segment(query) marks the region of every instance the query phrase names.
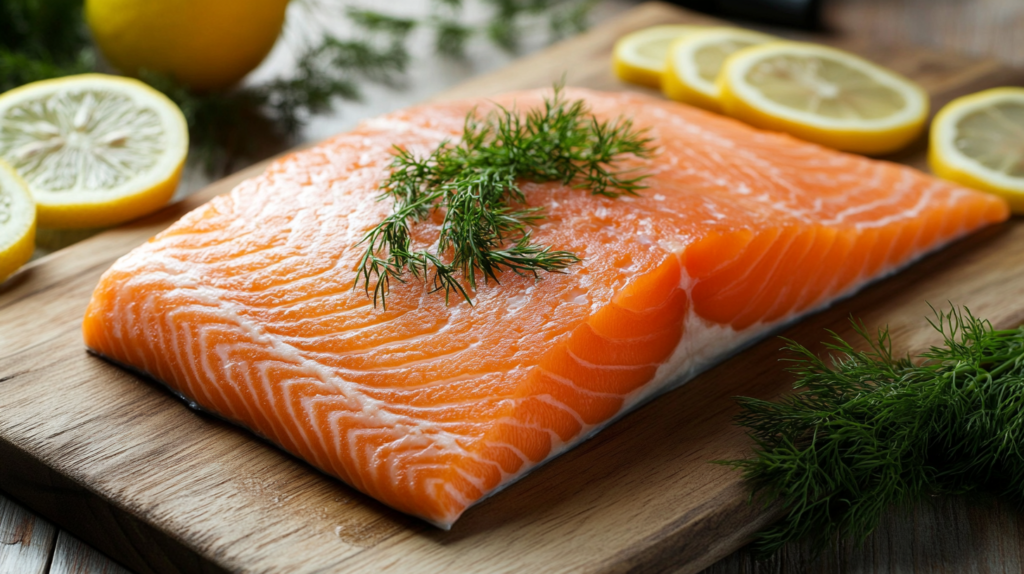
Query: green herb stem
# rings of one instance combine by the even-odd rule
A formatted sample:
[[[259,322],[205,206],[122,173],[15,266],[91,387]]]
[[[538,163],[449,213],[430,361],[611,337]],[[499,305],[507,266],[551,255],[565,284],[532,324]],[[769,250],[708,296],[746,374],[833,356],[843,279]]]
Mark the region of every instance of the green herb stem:
[[[791,371],[797,376],[796,393],[774,402],[741,397],[742,411],[736,422],[747,429],[756,444],[751,458],[725,462],[740,469],[766,504],[778,500],[787,515],[759,536],[757,547],[767,554],[790,542],[809,537],[820,550],[838,535],[864,540],[889,508],[910,506],[932,495],[990,493],[1024,503],[1024,407],[1024,329],[997,330],[965,309],[937,313],[930,323],[943,337],[943,345],[933,347],[915,359],[893,357],[887,329],[871,338],[861,324],[854,327],[869,344],[869,351],[859,351],[835,335],[826,346],[834,355],[829,365],[803,346],[790,341],[787,349],[796,354]]]
[[[359,244],[367,247],[358,265],[355,287],[362,285],[375,302],[385,307],[392,280],[401,281],[406,270],[416,278],[430,276],[434,291],[444,291],[447,302],[453,291],[472,304],[470,290],[476,290],[479,281],[498,281],[498,274],[507,269],[519,274],[537,276],[539,271],[558,272],[580,260],[575,254],[535,243],[529,229],[546,216],[542,207],[528,207],[520,182],[524,180],[543,182],[556,181],[608,197],[637,193],[645,176],[618,165],[625,156],[649,157],[652,152],[651,140],[628,120],[600,121],[591,115],[582,100],[566,102],[558,85],[553,96],[540,107],[523,114],[501,107],[479,119],[475,111],[468,113],[460,142],[442,142],[428,157],[420,158],[398,147],[387,178],[383,181],[381,198],[395,201],[392,213],[365,235]],[[445,213],[434,250],[414,250],[410,224],[428,217],[436,209]]]

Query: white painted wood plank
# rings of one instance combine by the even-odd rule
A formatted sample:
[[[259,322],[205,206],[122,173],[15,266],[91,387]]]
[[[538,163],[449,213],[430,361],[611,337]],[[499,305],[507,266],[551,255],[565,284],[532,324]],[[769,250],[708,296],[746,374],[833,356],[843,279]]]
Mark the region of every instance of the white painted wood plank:
[[[57,539],[52,565],[48,574],[131,574],[129,571],[67,533],[61,530]]]
[[[12,573],[23,574],[44,574],[47,570],[56,535],[56,529],[50,524],[39,518],[4,496],[0,494],[0,574]]]

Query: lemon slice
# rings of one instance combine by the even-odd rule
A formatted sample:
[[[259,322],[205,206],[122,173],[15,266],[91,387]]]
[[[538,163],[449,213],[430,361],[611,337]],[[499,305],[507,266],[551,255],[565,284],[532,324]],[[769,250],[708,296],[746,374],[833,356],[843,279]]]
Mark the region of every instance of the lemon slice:
[[[674,40],[704,28],[694,25],[662,25],[647,28],[623,36],[615,44],[612,58],[613,70],[617,77],[625,81],[655,88],[661,87],[662,75],[665,70],[666,57],[669,47]]]
[[[842,150],[871,154],[882,154],[896,151],[914,140],[924,128],[929,106],[928,95],[908,79],[846,52],[818,45],[795,42],[774,42],[741,50],[728,58],[718,79],[722,92],[723,109],[728,114],[757,127],[790,133],[800,138]]]
[[[29,260],[33,252],[36,222],[36,209],[27,187],[11,168],[0,162],[0,282],[2,282]]]
[[[735,52],[752,46],[778,40],[776,37],[757,32],[735,28],[710,28],[682,36],[671,44],[667,57],[666,70],[662,83],[662,91],[669,98],[717,112],[721,111],[721,93],[716,81],[725,60]]]
[[[999,195],[1007,199],[1014,213],[1024,213],[1024,88],[995,88],[956,99],[942,108],[933,121],[930,136],[929,162],[933,172],[940,177]]]
[[[96,74],[86,74],[28,84],[0,95],[0,157],[8,162],[27,184],[37,205],[39,226],[55,228],[80,228],[109,226],[135,218],[155,210],[167,202],[177,188],[188,147],[188,134],[184,116],[174,103],[162,94],[137,80]]]

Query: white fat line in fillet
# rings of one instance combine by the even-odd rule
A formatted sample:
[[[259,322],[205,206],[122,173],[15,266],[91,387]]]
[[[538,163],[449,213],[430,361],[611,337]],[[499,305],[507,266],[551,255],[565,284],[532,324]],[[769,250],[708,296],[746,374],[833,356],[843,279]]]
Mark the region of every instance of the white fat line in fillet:
[[[389,115],[362,121],[357,128],[361,137],[370,138],[377,136],[390,136],[394,134],[404,134],[412,132],[428,141],[419,144],[425,147],[446,139],[456,145],[461,139],[461,122],[446,127],[457,129],[460,133],[454,133],[443,127],[439,129],[426,126],[397,118]]]
[[[919,242],[924,232],[925,226],[928,222],[928,218],[924,218],[916,227],[916,231],[913,235],[913,237],[909,239],[909,244],[911,247],[910,252],[913,253],[912,257],[921,251],[922,247],[917,244]]]
[[[388,409],[390,413],[410,412],[421,413],[425,415],[435,413],[444,415],[454,407],[479,407],[488,399],[495,400],[495,403],[508,399],[510,397],[501,397],[487,396],[485,397],[472,397],[461,400],[452,400],[445,402],[438,402],[428,405],[402,404],[396,404]],[[454,432],[445,428],[451,424],[440,421],[433,421],[436,427],[456,436],[461,436],[460,433]],[[394,393],[389,389],[385,389],[380,394],[401,394],[399,393]],[[396,425],[396,428],[410,428],[406,425]]]
[[[337,358],[356,357],[372,353],[389,351],[395,352],[419,350],[410,346],[432,339],[450,329],[450,325],[446,323],[435,330],[423,332],[367,347],[342,351],[331,350],[324,352],[301,348],[303,343],[328,343],[333,341],[344,342],[351,341],[354,337],[325,335],[306,337],[285,336],[277,335],[282,341],[298,349],[307,356]],[[346,371],[360,373],[371,373],[401,370],[406,367],[429,363],[453,357],[479,346],[480,340],[474,337],[469,341],[455,341],[459,346],[424,359],[412,359],[406,362],[380,367],[344,368]],[[347,335],[345,332],[338,335]]]
[[[345,429],[344,435],[339,441],[339,445],[348,449],[347,455],[342,455],[345,463],[351,463],[351,465],[346,464],[346,469],[349,475],[356,481],[353,485],[367,492],[377,491],[374,482],[366,480],[366,473],[373,471],[366,466],[366,462],[360,454],[360,447],[358,439],[362,435],[372,435],[381,431],[380,427],[365,429],[350,426]],[[339,413],[339,417],[350,413]]]
[[[130,358],[134,358],[135,354],[126,344],[125,330],[127,327],[129,335],[134,330],[135,314],[135,310],[125,307],[125,298],[123,292],[117,291],[114,296],[114,304],[112,310],[104,315],[105,321],[112,326],[112,337],[109,337],[116,347],[121,357]],[[125,328],[125,322],[129,324]],[[145,361],[141,361],[144,366]]]
[[[813,267],[815,267],[812,273],[796,295],[794,306],[798,309],[802,302],[806,301],[809,295],[809,291],[819,280],[819,278],[826,274],[830,274],[829,282],[823,286],[816,299],[810,302],[812,305],[822,298],[827,297],[833,283],[836,281],[839,274],[837,270],[831,272],[827,263],[834,257],[834,251],[841,242],[838,239],[842,232],[833,228],[818,227],[816,233],[820,233],[826,229],[830,229],[835,231],[829,235],[830,244],[823,252],[819,263]],[[787,312],[792,312],[793,308],[784,310]],[[790,286],[787,286],[784,291],[788,290]]]
[[[748,284],[747,279],[754,271],[762,260],[771,253],[773,247],[777,245],[779,241],[785,240],[786,244],[781,247],[784,253],[799,234],[799,231],[787,239],[783,239],[787,230],[798,229],[795,225],[773,229],[765,229],[756,231],[751,240],[740,254],[728,263],[730,264],[738,260],[749,248],[750,244],[764,235],[778,230],[770,245],[762,251],[758,259],[747,266],[742,276],[735,280],[727,287],[718,291],[717,295],[731,296]],[[767,276],[775,270],[782,258],[777,256],[775,262]],[[692,300],[691,295],[687,291],[687,296]]]
[[[424,491],[429,494],[436,490],[437,486],[440,485],[441,490],[446,492],[462,507],[467,506],[470,502],[462,493],[457,491],[450,483],[438,478],[429,478],[424,481]],[[433,524],[445,530],[450,529],[450,523],[454,521],[458,515],[455,515],[448,521],[442,523],[421,517],[428,522]]]
[[[387,454],[384,459],[380,453],[385,449],[377,443],[387,446],[407,439],[417,433],[417,429],[376,427],[370,428],[359,428],[350,426],[342,432],[340,419],[345,418],[357,421],[362,418],[358,412],[351,412],[344,413],[332,413],[329,419],[336,449],[348,448],[347,458],[340,450],[336,450],[338,458],[344,462],[352,461],[353,465],[348,474],[374,472],[375,468],[386,463],[389,457],[397,456],[403,459],[414,459],[438,455],[448,452],[432,440],[435,435],[419,434],[425,439],[426,448],[416,451],[409,451]],[[465,455],[467,459],[486,464],[496,464],[467,451]],[[412,469],[423,467],[423,464],[411,464]],[[360,441],[363,441],[362,454],[359,450]]]
[[[262,384],[262,380],[259,386],[254,379],[251,369],[241,369],[242,376],[242,380],[248,392],[244,400],[252,401],[256,409],[258,409],[268,423],[277,419],[277,414],[264,409],[264,401],[260,400],[261,394],[259,388]],[[298,438],[294,434],[289,425],[285,424],[279,425],[284,428],[284,437],[279,437],[273,441],[280,445],[285,439],[292,444],[299,444]],[[269,437],[274,430],[272,423],[270,428],[266,429],[258,434]],[[253,345],[245,344],[240,346],[249,347],[260,351],[264,350]],[[246,360],[245,364],[249,364]],[[266,401],[269,403],[273,401]]]
[[[486,486],[483,479],[472,475],[467,472],[459,466],[454,467],[455,472],[461,476],[474,486],[478,491],[482,492],[486,491]],[[463,496],[462,504],[465,505],[467,502],[466,498]]]
[[[767,273],[763,275],[766,279],[765,285],[762,285],[762,290],[756,294],[747,298],[745,303],[740,312],[735,315],[736,319],[745,313],[757,302],[767,283],[776,276],[777,271],[790,254],[794,246],[806,229],[794,226],[788,229],[795,229],[795,232],[781,250],[775,259],[774,263]],[[756,265],[751,265],[742,280],[734,281],[730,287],[719,292],[731,294],[749,284],[746,280],[750,273],[752,273]],[[768,249],[765,253],[758,261],[758,264],[772,250]]]
[[[551,443],[550,451],[559,448],[566,443],[553,429],[533,423],[526,423],[509,415],[495,419],[495,423],[504,423],[510,426],[538,431],[548,435]],[[548,404],[571,414],[580,424],[581,428],[589,426],[581,420],[577,413],[547,394],[533,395],[528,397],[513,399],[517,403],[524,403],[529,400],[534,400]],[[513,445],[501,440],[490,440],[486,438],[490,434],[486,434],[482,444],[496,445],[516,449]],[[515,450],[526,465],[538,462],[517,449]],[[513,407],[513,412],[517,412],[518,404]]]
[[[371,391],[392,393],[400,395],[413,394],[436,387],[447,386],[451,384],[465,381],[476,380],[484,377],[493,376],[500,380],[509,375],[514,373],[522,368],[518,366],[508,370],[478,371],[461,373],[457,375],[449,377],[434,379],[421,383],[406,385],[398,387],[377,387],[363,384],[363,388]]]
[[[222,315],[233,320],[244,330],[250,340],[265,340],[275,352],[284,357],[293,356],[297,363],[317,374],[322,382],[334,385],[350,401],[355,401],[353,410],[363,410],[374,415],[373,419],[383,426],[394,426],[401,423],[429,428],[434,428],[431,421],[417,420],[387,412],[385,403],[367,396],[358,389],[359,385],[351,381],[340,379],[329,372],[327,368],[313,361],[303,358],[301,352],[272,336],[262,333],[260,329],[250,324],[233,309],[234,305],[223,301],[208,289],[198,286],[194,295],[202,299],[210,299],[215,304],[219,304]],[[436,428],[437,434],[435,438],[449,448],[461,450],[447,432]]]
[[[814,198],[814,213],[821,214],[822,210],[826,204],[830,207],[835,204],[847,204],[850,197],[854,197],[877,190],[881,187],[881,180],[886,169],[880,164],[862,164],[858,163],[854,166],[856,170],[856,177],[842,177],[839,185],[834,185],[833,189],[842,189],[842,193],[838,193],[828,198],[818,196]],[[831,219],[823,219],[814,223],[826,226],[841,223],[844,219],[840,212]],[[836,178],[830,174],[826,180],[817,183],[834,182]],[[844,181],[848,178],[852,181]]]
[[[289,234],[288,243],[264,248],[259,251],[264,259],[269,255],[283,255],[282,259],[245,272],[232,274],[231,280],[236,283],[251,277],[258,279],[267,276],[276,277],[275,270],[283,268],[291,269],[295,259],[318,258],[325,253],[334,253],[334,249],[323,248],[330,234],[320,232],[314,235],[312,243],[304,249],[296,250],[290,243],[298,240],[297,233]],[[193,268],[214,269],[226,269],[226,260],[238,267],[238,260],[245,256],[220,260],[211,264],[201,264],[187,261],[189,251],[181,254],[179,247],[166,246],[150,254],[145,263],[146,268],[158,264],[177,274],[189,274]],[[289,273],[289,280],[280,284],[271,284],[265,287],[257,288],[251,284],[246,287],[245,294],[250,295],[275,291],[287,291],[290,287],[312,283],[335,276],[341,265],[350,263],[341,256],[347,249],[340,254],[329,258],[334,264],[318,269],[313,269],[305,274]],[[223,249],[233,241],[229,239],[216,245],[217,249]],[[200,249],[211,249],[211,245],[205,245]]]
[[[210,354],[216,354],[211,351],[208,341],[208,335],[212,329],[216,329],[216,325],[205,325],[198,332],[198,341],[201,356],[197,364],[202,365],[202,372],[205,377],[205,381],[202,386],[210,386],[215,377],[213,367],[210,362]],[[229,418],[236,420],[242,420],[240,414],[236,409],[233,401],[230,400],[224,390],[222,385],[215,385],[219,394],[227,407],[227,414]]]
[[[358,476],[358,469],[349,466],[356,460],[351,452],[352,445],[342,434],[339,421],[352,415],[351,411],[333,410],[326,415],[326,420],[330,433],[330,441],[325,441],[328,445],[329,451],[333,451],[334,456],[330,459],[331,463],[329,468],[333,469],[335,474],[341,477],[358,490],[363,488],[362,480]],[[347,448],[350,451],[347,456],[343,449]],[[330,401],[335,403],[340,401]]]
[[[476,505],[497,494],[540,466],[547,463],[592,437],[649,401],[679,387],[726,358],[740,352],[772,333],[778,332],[800,320],[851,296],[869,284],[873,284],[911,265],[928,254],[939,250],[952,240],[939,242],[930,249],[922,250],[916,256],[865,281],[860,276],[838,294],[806,310],[789,314],[768,324],[758,323],[738,332],[730,326],[710,322],[700,317],[690,305],[685,323],[684,335],[668,360],[661,364],[651,381],[626,396],[622,408],[613,416],[580,432],[577,436],[536,464],[527,464],[511,478],[472,504]],[[693,282],[684,272],[679,284],[689,292]],[[446,530],[451,524],[429,521]]]
[[[199,370],[200,361],[195,355],[193,348],[193,340],[190,322],[179,319],[178,315],[184,310],[180,307],[168,313],[169,323],[173,325],[176,343],[176,347],[185,349],[186,360],[179,368],[183,371],[185,380],[194,381],[200,394],[194,395],[208,404],[214,404],[213,393],[219,395],[223,401],[227,402],[227,398],[223,391],[217,384],[215,389],[207,388],[210,386],[203,378],[202,374]],[[230,412],[225,414],[231,416]]]
[[[370,433],[364,447],[366,461],[362,465],[368,481],[374,484],[395,484],[394,480],[386,480],[384,475],[393,477],[393,465],[399,459],[403,458],[402,453],[393,446],[402,438],[401,433],[394,431],[388,432],[378,432]],[[430,450],[429,441],[426,447],[417,454],[427,454]]]
[[[219,395],[224,403],[228,405],[226,414],[229,418],[238,416],[233,410],[223,389],[218,384],[211,390],[209,382],[204,376],[208,363],[201,358],[195,357],[194,344],[199,341],[194,340],[190,322],[180,319],[179,315],[184,314],[189,316],[200,315],[210,308],[200,305],[189,305],[176,308],[166,314],[168,326],[172,329],[173,337],[172,345],[178,349],[184,348],[187,360],[179,368],[183,371],[186,380],[196,381],[198,395],[193,395],[210,404],[214,403],[212,393]],[[201,338],[206,329],[206,324],[197,329],[197,335]],[[160,350],[151,347],[151,351],[156,355]],[[199,352],[205,356],[205,349],[200,348]],[[205,367],[201,371],[200,366]]]
[[[538,366],[533,367],[533,368],[558,382],[577,390],[579,392],[589,395],[601,398],[621,398],[625,395],[620,394],[605,392],[588,389],[579,385],[575,381]]]
[[[372,463],[376,458],[376,448],[372,439],[366,440],[362,446],[362,456],[356,458],[356,466],[363,478],[366,485],[373,488],[376,493],[381,493],[383,489],[378,486],[384,484],[379,480],[378,469],[378,465]],[[386,433],[380,429],[365,429],[357,435],[367,435],[374,437]]]
[[[880,240],[879,234],[877,232],[871,239],[870,244],[862,247],[862,252],[865,254],[855,275],[853,275],[854,279],[850,283],[855,284],[863,279],[866,273],[866,270],[871,263],[870,254]],[[859,234],[855,237],[859,238],[865,237],[863,235]],[[859,243],[855,242],[854,247],[855,249]]]
[[[567,346],[564,352],[581,365],[585,367],[597,370],[626,371],[634,370],[651,367],[656,367],[661,363],[649,363],[630,365],[601,365],[593,363],[581,358],[570,349]]]
[[[230,356],[231,352],[238,346],[224,342],[213,346],[213,352],[219,359],[222,365],[222,372],[224,376],[239,397],[243,407],[248,416],[248,420],[255,421],[259,420],[254,409],[251,398],[252,388],[248,389],[248,393],[242,390],[245,388],[235,375],[234,362]],[[262,411],[257,404],[255,407],[263,418],[267,415]],[[236,416],[234,420],[242,420],[242,418]]]
[[[840,264],[824,286],[818,299],[819,301],[830,296],[836,287],[836,284],[842,274],[842,270],[845,269],[846,262],[849,258],[849,254],[856,248],[858,242],[859,236],[855,236],[851,239],[849,249],[847,249]],[[839,236],[844,233],[844,230],[837,230],[835,236],[836,240],[833,244],[833,248],[842,243],[838,240]],[[826,260],[833,258],[835,255],[830,247],[829,251],[826,255]],[[826,272],[823,265],[822,273]]]
[[[793,269],[804,269],[804,263],[813,251],[818,238],[820,228],[816,226],[808,226],[800,231],[793,241],[802,234],[810,234],[811,238],[806,243],[803,251]],[[774,298],[763,307],[767,310],[764,315],[768,317],[780,309],[776,308],[782,303],[793,289],[795,282],[786,277],[784,278],[776,278],[784,281]],[[806,276],[806,280],[800,288],[802,293],[814,280],[814,276]],[[757,299],[756,295],[750,298],[747,305],[740,314],[744,314]],[[780,262],[788,256],[793,247],[792,242],[779,259]],[[783,309],[783,314],[787,314],[791,309]]]
[[[129,313],[133,329],[123,341],[134,350],[127,356],[132,357],[148,372],[156,372],[159,376],[168,376],[172,380],[179,377],[176,367],[182,360],[179,354],[180,350],[173,336],[173,330],[164,326],[165,321],[170,326],[170,317],[153,312],[158,295],[150,290],[141,304],[137,304]],[[144,344],[140,345],[132,344],[131,333],[140,334],[145,337]],[[165,357],[173,353],[176,361],[161,361],[160,357]],[[160,355],[153,351],[158,349]]]
[[[320,454],[328,452],[328,446],[322,433],[313,425],[311,430],[307,431],[306,425],[300,424],[285,425],[287,434],[292,437],[292,431],[286,427],[291,426],[297,427],[302,441],[313,455],[315,464],[320,467],[327,465],[328,461],[323,461]],[[302,376],[296,376],[277,381],[277,386],[281,389],[282,399],[286,402],[288,411],[294,421],[302,420],[295,411],[294,402],[292,395],[292,386],[310,384],[319,387],[326,386],[314,377]],[[308,410],[307,403],[312,397],[304,397],[300,402],[302,411],[310,421],[316,420],[315,415]],[[266,389],[271,387],[269,379],[265,371],[261,371],[261,378]]]
[[[187,358],[183,356],[184,346],[179,338],[173,312],[169,312],[161,316],[157,313],[153,313],[153,317],[159,322],[161,318],[165,324],[162,330],[168,339],[167,343],[174,353],[175,363],[171,370],[174,379],[180,379],[185,386],[186,394],[194,401],[201,401],[205,400],[206,404],[211,404],[204,390],[195,388],[192,378],[188,376]],[[151,344],[150,351],[154,350]]]
[[[902,202],[907,193],[896,193],[886,194],[875,201],[854,205],[838,213],[830,219],[822,221],[822,225],[838,225],[855,216]],[[919,194],[915,206],[909,209],[897,211],[878,220],[864,221],[859,221],[853,224],[859,229],[880,228],[893,221],[905,219],[919,213],[924,204],[921,202],[931,197],[927,189]],[[894,183],[892,189],[897,192],[900,188],[906,189],[908,184],[912,183],[912,178],[908,178],[908,172],[900,171],[900,181]]]
[[[371,303],[360,303],[356,305],[318,315],[313,313],[291,320],[285,320],[286,314],[290,312],[314,311],[322,307],[321,303],[330,303],[346,295],[352,291],[351,286],[342,290],[321,294],[316,296],[296,299],[270,307],[261,307],[262,310],[270,311],[275,313],[281,318],[267,320],[266,325],[271,328],[277,329],[282,328],[300,327],[307,323],[315,325],[327,319],[335,319],[347,317],[367,319],[366,311],[373,308]],[[392,317],[378,321],[366,322],[357,327],[345,327],[336,333],[359,333],[379,325],[384,325],[399,319],[414,310],[408,309],[397,313]]]
[[[285,424],[286,432],[295,444],[304,444],[309,451],[315,452],[313,441],[309,437],[304,425],[300,423],[301,419],[295,411],[290,391],[291,383],[296,380],[300,380],[305,373],[301,373],[301,368],[297,365],[282,361],[261,360],[253,365],[259,377],[260,384],[267,399],[276,405],[279,414],[282,407],[296,424]],[[278,369],[292,373],[292,368],[299,372],[288,378],[272,382],[266,371],[272,369]],[[315,377],[306,378],[311,383],[322,387],[322,382],[317,381]],[[286,427],[296,427],[299,437],[294,436],[291,429]],[[275,389],[281,391],[281,399],[275,396]]]

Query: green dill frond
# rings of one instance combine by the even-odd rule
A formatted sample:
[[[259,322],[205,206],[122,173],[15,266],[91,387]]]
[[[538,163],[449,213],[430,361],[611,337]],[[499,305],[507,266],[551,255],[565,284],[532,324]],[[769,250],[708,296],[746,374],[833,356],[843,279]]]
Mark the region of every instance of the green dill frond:
[[[637,130],[629,120],[601,121],[592,116],[583,101],[566,102],[558,85],[552,97],[545,99],[544,105],[525,114],[499,107],[480,119],[475,111],[468,113],[460,142],[443,142],[428,156],[419,158],[397,147],[388,178],[383,181],[381,198],[394,200],[393,212],[360,240],[367,248],[358,265],[355,287],[362,285],[375,302],[385,306],[391,280],[401,281],[406,270],[419,278],[430,277],[435,291],[444,291],[447,300],[454,291],[471,303],[469,290],[476,289],[479,282],[498,281],[498,274],[507,269],[522,275],[537,276],[539,272],[558,272],[579,261],[577,255],[534,243],[529,229],[545,216],[542,207],[525,207],[526,197],[519,184],[522,179],[543,182],[556,181],[608,197],[637,193],[645,176],[618,165],[625,156],[650,157],[653,143],[643,130]],[[412,249],[410,224],[426,218],[436,209],[445,212],[434,252]],[[441,261],[441,254],[450,255],[450,261]]]
[[[435,48],[436,52],[447,57],[456,58],[464,58],[466,42],[472,35],[474,30],[471,27],[460,24],[458,21],[450,19],[438,19],[435,24],[436,33],[435,40]]]
[[[0,5],[0,92],[35,81],[91,71],[96,63],[86,34],[81,0],[4,0]]]
[[[506,48],[516,45],[523,18],[549,10],[551,19],[588,4],[590,0],[480,0],[492,8],[487,22],[470,24],[462,22],[464,3],[460,0],[433,0],[428,17],[412,18],[349,6],[340,0],[304,0],[305,18],[288,22],[282,41],[291,43],[300,54],[292,74],[262,83],[215,93],[191,93],[173,79],[142,72],[142,79],[170,96],[184,110],[189,122],[193,153],[213,174],[223,174],[286,148],[294,134],[314,116],[329,111],[338,100],[357,100],[366,81],[399,87],[412,58],[406,43],[412,31],[422,27],[433,33],[436,53],[449,57],[464,57],[467,42],[476,35],[485,35],[489,25],[503,28],[496,36]],[[5,0],[0,3],[0,92],[34,81],[96,71],[96,48],[90,43],[83,15],[83,0]],[[333,35],[322,23],[339,20],[341,16],[356,26],[356,32],[343,38]]]
[[[809,538],[820,550],[839,534],[863,542],[889,508],[909,507],[929,496],[986,492],[1024,501],[1024,457],[1021,452],[1024,435],[1024,327],[1000,331],[968,311],[954,308],[947,312],[936,311],[930,323],[943,336],[943,343],[914,358],[893,356],[889,331],[882,329],[872,337],[861,324],[853,324],[869,349],[860,351],[834,334],[826,346],[833,358],[827,362],[799,344],[789,341],[787,348],[792,354],[790,371],[797,377],[794,394],[772,402],[740,397],[742,411],[735,421],[747,430],[755,444],[751,458],[725,462],[740,469],[764,503],[779,501],[786,517],[760,535],[755,545],[764,553],[772,553],[788,542]]]
[[[594,7],[598,4],[598,0],[584,0],[577,2],[570,2],[566,5],[553,9],[549,19],[549,29],[553,38],[562,38],[585,31],[588,26],[588,19]]]
[[[353,23],[370,32],[382,32],[397,37],[403,38],[407,35],[416,27],[418,22],[414,19],[404,18],[355,7],[347,7],[346,13]]]

